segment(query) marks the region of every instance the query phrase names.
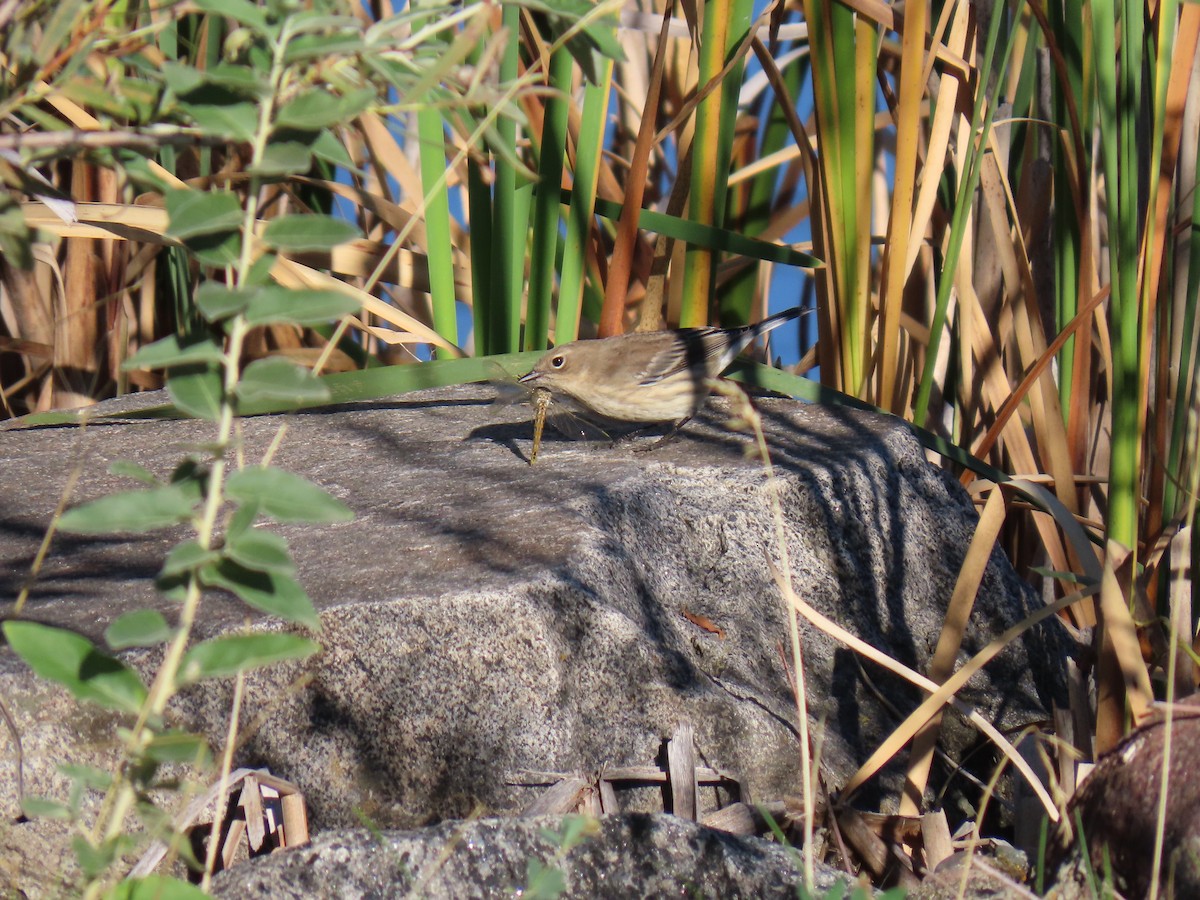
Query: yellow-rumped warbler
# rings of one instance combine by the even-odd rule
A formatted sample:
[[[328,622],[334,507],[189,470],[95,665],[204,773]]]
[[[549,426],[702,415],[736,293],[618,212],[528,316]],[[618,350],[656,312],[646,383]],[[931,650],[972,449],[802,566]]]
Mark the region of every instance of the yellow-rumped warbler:
[[[801,314],[797,307],[772,316],[756,324],[734,329],[707,327],[628,334],[604,339],[575,341],[556,348],[545,354],[528,374],[519,379],[521,383],[568,397],[585,410],[607,419],[638,423],[672,423],[675,431],[700,410],[710,393],[709,380],[720,375],[746,346],[764,334]]]

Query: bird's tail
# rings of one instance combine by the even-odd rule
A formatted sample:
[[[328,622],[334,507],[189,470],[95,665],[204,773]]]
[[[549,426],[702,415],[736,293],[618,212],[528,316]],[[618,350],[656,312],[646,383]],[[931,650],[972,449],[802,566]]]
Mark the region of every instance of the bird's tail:
[[[804,312],[809,311],[796,307],[773,315],[759,322],[725,332],[729,337],[721,357],[720,367],[722,371],[749,345],[763,335],[783,324],[797,318]]]
[[[748,327],[753,333],[752,340],[787,322],[797,318],[802,314],[812,310],[802,310],[799,306],[782,311]]]
[[[783,324],[801,316],[801,314],[811,310],[803,310],[798,306],[775,314],[757,323],[752,324],[738,330],[737,338],[734,342],[737,348],[732,355],[735,356],[757,339]]]

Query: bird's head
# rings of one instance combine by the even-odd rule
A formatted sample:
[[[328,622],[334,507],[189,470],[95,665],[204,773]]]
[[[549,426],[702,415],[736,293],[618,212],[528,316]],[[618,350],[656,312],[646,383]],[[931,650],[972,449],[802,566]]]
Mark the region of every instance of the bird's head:
[[[551,350],[541,357],[530,372],[520,378],[519,382],[531,387],[543,387],[572,394],[571,388],[578,378],[583,376],[586,365],[586,348],[577,341]]]

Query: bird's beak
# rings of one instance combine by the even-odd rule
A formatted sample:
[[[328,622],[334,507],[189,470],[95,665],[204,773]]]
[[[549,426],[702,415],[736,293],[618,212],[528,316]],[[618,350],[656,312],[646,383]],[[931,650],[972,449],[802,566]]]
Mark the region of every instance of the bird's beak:
[[[519,378],[518,383],[525,384],[535,382],[540,378],[540,373],[534,370]]]

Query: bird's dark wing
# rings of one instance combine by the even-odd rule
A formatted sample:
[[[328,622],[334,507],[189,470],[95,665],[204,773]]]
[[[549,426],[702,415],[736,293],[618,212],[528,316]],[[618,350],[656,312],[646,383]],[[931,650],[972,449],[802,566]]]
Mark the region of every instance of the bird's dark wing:
[[[708,375],[709,361],[720,357],[726,343],[722,331],[716,328],[706,327],[680,330],[674,333],[678,339],[655,350],[639,371],[638,381],[642,385],[651,385],[684,371],[690,371],[699,381]]]
[[[697,382],[719,375],[750,342],[788,321],[798,317],[802,311],[797,308],[780,313],[758,323],[734,329],[723,329],[712,327],[687,328],[672,332],[676,339],[665,345],[660,341],[645,344],[640,349],[648,358],[643,366],[637,368],[639,385],[652,385],[686,370]],[[638,350],[630,344],[630,352],[636,354]]]

